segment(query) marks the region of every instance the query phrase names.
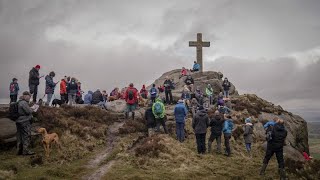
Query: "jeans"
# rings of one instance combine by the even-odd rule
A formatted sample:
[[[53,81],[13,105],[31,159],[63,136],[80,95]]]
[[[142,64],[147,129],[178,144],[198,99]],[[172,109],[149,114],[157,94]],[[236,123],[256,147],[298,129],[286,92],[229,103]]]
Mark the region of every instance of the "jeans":
[[[217,146],[217,152],[219,152],[220,154],[221,150],[221,135],[216,135],[212,133],[211,133],[208,143],[208,150],[211,151],[211,146],[214,140],[216,140]]]
[[[227,99],[229,96],[229,90],[224,90],[224,95]]]
[[[263,162],[264,164],[268,164],[269,161],[275,152],[276,156],[278,163],[279,168],[282,169],[284,168],[284,163],[283,148],[276,150],[274,150],[268,146],[267,149],[265,157]]]
[[[76,104],[76,101],[75,103],[76,99],[76,94],[68,94],[68,104],[71,105]]]
[[[250,152],[251,150],[251,143],[246,143],[246,148],[247,152]]]
[[[165,133],[168,134],[168,133],[164,119],[165,118],[156,118],[156,128],[159,133],[160,129],[160,123],[162,125]]]
[[[51,101],[53,94],[47,94],[47,100],[46,105],[49,105]]]
[[[204,154],[206,151],[206,142],[205,144],[206,137],[206,133],[202,133],[204,134],[195,134],[196,136],[197,149],[199,154]]]
[[[230,143],[231,135],[230,133],[225,133],[224,135],[225,143],[226,153],[229,157],[231,153]]]
[[[185,130],[184,132],[185,123],[176,123],[176,133],[178,141],[183,142],[185,138]]]
[[[17,102],[17,96],[19,95],[15,94],[17,95],[10,95],[10,103],[15,102]]]
[[[172,92],[170,89],[169,91],[165,91],[166,100],[166,104],[171,104],[173,101]]]
[[[37,101],[38,86],[39,85],[29,85],[29,88],[30,94],[33,94],[33,102],[36,103]]]

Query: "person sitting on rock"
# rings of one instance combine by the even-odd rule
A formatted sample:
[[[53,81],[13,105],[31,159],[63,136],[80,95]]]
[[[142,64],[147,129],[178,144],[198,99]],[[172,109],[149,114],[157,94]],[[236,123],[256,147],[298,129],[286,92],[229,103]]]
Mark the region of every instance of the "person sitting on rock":
[[[112,101],[117,100],[121,97],[121,95],[119,91],[119,88],[117,87],[115,88],[111,91],[110,96],[108,99],[108,101]]]
[[[225,144],[225,155],[229,157],[231,154],[230,141],[232,133],[233,128],[234,124],[233,126],[233,121],[230,115],[228,115],[227,114],[226,119],[223,126],[223,130],[222,130],[224,134]]]
[[[193,118],[192,124],[192,128],[193,128],[195,133],[197,146],[198,154],[205,154],[206,150],[206,135],[207,129],[209,125],[209,118],[207,113],[204,109],[202,105],[201,107],[200,105],[199,110]]]
[[[231,85],[231,83],[229,82],[227,77],[226,77],[223,82],[222,84],[224,92],[224,96],[227,98],[229,98],[229,92]]]
[[[165,82],[164,80],[165,93],[166,99],[166,104],[171,104],[173,101],[172,90],[174,85],[173,84],[172,79],[171,81],[167,75]]]
[[[184,67],[182,67],[181,74],[180,73],[179,79],[180,79],[185,76],[188,74],[186,73],[188,73],[186,68]]]
[[[153,84],[152,87],[149,92],[150,94],[150,96],[152,103],[155,103],[155,101],[157,97],[158,92],[155,84]]]
[[[223,115],[218,111],[215,111],[214,117],[210,120],[210,124],[209,125],[211,128],[211,134],[208,143],[208,152],[211,153],[212,144],[214,140],[216,140],[217,146],[217,150],[216,148],[217,153],[221,153],[221,138],[224,121]]]
[[[205,91],[206,93],[206,95],[209,99],[210,106],[211,105],[213,104],[213,89],[211,85],[212,84],[208,84]]]
[[[140,89],[140,94],[142,98],[147,99],[148,94],[148,90],[147,92],[145,85],[143,85],[141,91]]]
[[[185,83],[191,92],[194,92],[194,80],[191,75],[188,75],[184,82],[185,82]]]
[[[246,148],[247,151],[251,158],[251,145],[253,141],[253,124],[251,123],[251,119],[250,117],[245,119],[244,132],[244,137]]]
[[[184,129],[185,125],[185,120],[188,114],[188,112],[183,100],[181,99],[180,99],[175,107],[174,112],[176,124],[176,133],[178,141],[182,143],[184,141],[185,135]]]
[[[126,118],[127,120],[129,116],[130,111],[132,114],[132,118],[134,121],[135,115],[135,110],[137,105],[138,99],[138,90],[134,87],[133,83],[130,83],[129,87],[126,91],[125,99],[127,103],[127,109],[125,114]]]
[[[230,114],[231,112],[231,110],[226,106],[220,106],[218,110],[221,114]]]
[[[102,93],[101,93],[100,89],[97,89],[92,95],[92,103],[93,105],[97,105],[105,109],[106,109],[105,104]]]
[[[92,96],[93,92],[89,90],[88,92],[84,97],[84,104],[91,105],[92,103]]]
[[[154,114],[153,115],[152,109],[153,103],[149,103],[148,107],[145,112],[145,119],[147,123],[148,133],[149,138],[152,134],[152,132],[156,125]]]
[[[265,175],[265,171],[267,167],[269,161],[273,155],[274,154],[276,154],[276,156],[278,163],[279,171],[278,171],[280,175],[280,179],[286,179],[285,167],[284,166],[283,148],[285,144],[285,140],[287,136],[287,131],[284,126],[284,122],[283,120],[278,118],[273,128],[272,133],[272,139],[268,141],[267,142],[267,149],[265,157],[263,161],[263,165],[260,172],[260,175]]]
[[[159,98],[157,98],[155,103],[154,103],[152,107],[152,111],[155,117],[156,122],[156,126],[157,132],[160,132],[160,124],[162,125],[165,133],[168,134],[168,133],[165,122],[165,107],[161,99]]]
[[[108,94],[106,90],[103,90],[102,93],[104,102],[106,103],[107,102],[109,98],[108,99]]]
[[[192,72],[196,72],[200,71],[200,67],[201,68],[200,64],[197,63],[197,61],[194,61],[193,69],[189,70]]]

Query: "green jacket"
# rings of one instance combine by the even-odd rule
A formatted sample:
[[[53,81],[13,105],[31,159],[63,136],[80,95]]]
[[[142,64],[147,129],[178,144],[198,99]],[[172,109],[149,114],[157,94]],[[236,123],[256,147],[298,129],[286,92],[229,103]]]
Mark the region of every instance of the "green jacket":
[[[152,111],[156,119],[160,119],[165,117],[165,107],[161,100],[159,99],[157,99],[155,103],[154,103],[152,107]],[[162,110],[162,114],[158,115],[160,114],[156,114],[155,109],[155,105],[158,103],[160,103]]]
[[[212,87],[210,88],[207,87],[206,90],[206,95],[208,96],[212,96],[213,95],[213,91]]]

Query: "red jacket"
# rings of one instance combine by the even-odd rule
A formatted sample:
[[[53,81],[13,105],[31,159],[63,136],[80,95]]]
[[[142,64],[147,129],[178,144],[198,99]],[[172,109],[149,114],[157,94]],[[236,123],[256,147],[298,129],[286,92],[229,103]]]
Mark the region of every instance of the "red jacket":
[[[187,69],[182,69],[181,71],[181,75],[186,76],[187,74]]]
[[[63,78],[60,83],[60,94],[67,94],[67,87],[66,82]]]
[[[138,99],[138,91],[137,89],[133,87],[129,87],[126,91],[125,95],[125,99],[127,103],[128,104],[132,105],[137,103]],[[134,96],[132,100],[129,99],[129,91],[133,91]]]

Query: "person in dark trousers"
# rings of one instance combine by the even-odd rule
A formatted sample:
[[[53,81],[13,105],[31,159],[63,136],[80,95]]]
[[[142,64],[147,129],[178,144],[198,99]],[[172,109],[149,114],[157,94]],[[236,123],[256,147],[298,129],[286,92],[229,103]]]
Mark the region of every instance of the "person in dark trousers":
[[[233,121],[230,115],[225,116],[227,117],[225,121],[223,126],[223,130],[222,130],[224,134],[225,144],[225,155],[229,157],[231,155],[230,140],[232,135],[233,125],[234,127],[233,122]]]
[[[149,92],[150,94],[151,99],[152,103],[155,103],[155,101],[157,97],[158,91],[155,84],[153,84],[152,87]]]
[[[40,77],[39,73],[40,67],[40,65],[36,65],[35,67],[30,70],[29,75],[29,89],[31,94],[33,94],[33,102],[36,103],[37,101],[38,86],[40,83],[40,81],[39,81],[42,76]]]
[[[17,133],[17,139],[18,155],[31,155],[35,154],[35,153],[29,150],[30,141],[31,135],[31,123],[33,108],[32,110],[29,106],[29,102],[31,98],[31,94],[28,91],[24,92],[22,96],[18,102],[18,109],[19,117],[16,121]]]
[[[155,124],[156,124],[154,115],[152,111],[153,102],[152,104],[151,102],[145,112],[145,119],[147,123],[148,133],[149,138],[152,134],[154,127],[155,129]]]
[[[287,131],[284,126],[284,121],[281,119],[277,119],[277,121],[273,127],[272,132],[272,138],[267,143],[267,149],[265,157],[263,161],[263,165],[260,172],[260,175],[264,175],[269,161],[273,155],[274,154],[276,154],[276,156],[278,163],[280,178],[281,179],[286,179],[286,175],[285,170],[284,163],[283,148],[285,144],[285,140],[287,136]]]
[[[17,100],[19,89],[18,80],[17,78],[13,78],[11,83],[10,84],[9,88],[10,94],[10,103],[15,102],[17,102]]]
[[[228,80],[228,78],[225,78],[222,84],[224,91],[224,95],[227,99],[229,96],[229,92],[231,85],[231,84]]]
[[[253,124],[251,123],[251,119],[250,117],[246,119],[245,118],[244,133],[244,138],[246,146],[246,149],[250,157],[251,157],[251,145],[253,141]]]
[[[192,122],[192,126],[195,132],[197,147],[198,153],[201,154],[205,154],[206,150],[206,135],[207,129],[209,125],[209,118],[207,113],[204,109],[202,105],[201,107],[200,105],[199,110],[194,117]]]
[[[209,125],[211,128],[211,134],[208,143],[208,152],[211,153],[212,144],[214,140],[216,140],[217,146],[217,150],[216,148],[217,153],[221,153],[221,138],[224,121],[223,115],[218,112],[220,111],[215,111],[214,117],[210,120],[210,124]]]
[[[171,104],[173,102],[172,91],[173,83],[169,78],[167,75],[165,82],[164,81],[165,92],[166,100],[166,104]]]
[[[68,103],[66,102],[67,100],[67,95],[68,97],[67,90],[67,78],[65,75],[64,79],[61,79],[60,86],[60,93],[61,101],[64,103]]]
[[[76,79],[75,78],[71,78],[71,79],[67,86],[68,100],[68,104],[71,105],[76,104],[76,94],[78,90],[78,86],[76,82]]]
[[[176,131],[177,139],[182,143],[184,141],[185,135],[184,129],[185,125],[185,120],[188,114],[188,112],[183,100],[181,99],[180,99],[175,107],[174,112],[176,124]]]
[[[127,105],[127,109],[125,113],[126,119],[128,119],[130,111],[131,113],[132,111],[132,118],[134,121],[135,115],[135,110],[137,106],[138,98],[138,90],[135,88],[133,83],[130,83],[128,88],[127,89],[125,94],[125,98]]]
[[[55,77],[55,73],[53,71],[49,73],[50,74],[46,76],[45,79],[46,82],[45,93],[47,95],[47,99],[46,104],[48,107],[50,103],[54,93],[55,88],[57,83],[54,82],[53,79]]]
[[[166,127],[165,120],[165,108],[164,104],[163,104],[161,99],[157,98],[155,103],[154,103],[152,107],[152,111],[155,117],[156,122],[156,126],[157,132],[160,132],[160,124],[162,125],[165,133],[168,134],[168,131]]]

